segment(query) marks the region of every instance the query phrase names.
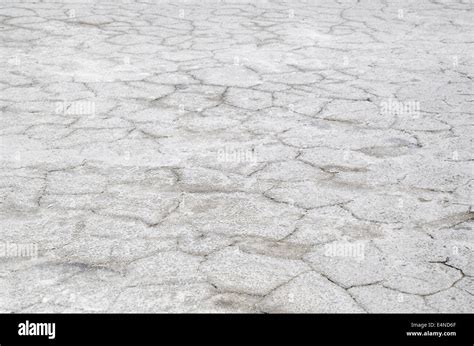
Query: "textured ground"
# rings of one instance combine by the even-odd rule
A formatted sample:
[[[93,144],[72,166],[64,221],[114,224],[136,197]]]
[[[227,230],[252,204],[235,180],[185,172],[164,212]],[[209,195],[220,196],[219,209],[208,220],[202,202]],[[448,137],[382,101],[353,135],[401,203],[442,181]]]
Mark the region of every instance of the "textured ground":
[[[0,246],[35,245],[37,252],[19,256],[4,251],[0,264],[0,311],[5,312],[211,312],[474,312],[474,237],[472,229],[473,133],[473,7],[468,1],[253,1],[41,1],[1,0],[0,129]]]

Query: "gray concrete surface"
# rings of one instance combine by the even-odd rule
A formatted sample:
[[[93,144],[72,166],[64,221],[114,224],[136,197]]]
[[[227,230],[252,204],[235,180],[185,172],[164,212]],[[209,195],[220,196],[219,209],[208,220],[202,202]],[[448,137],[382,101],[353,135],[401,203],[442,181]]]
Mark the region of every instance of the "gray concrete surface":
[[[0,312],[474,312],[474,238],[472,230],[473,135],[473,9],[470,1],[135,1],[69,0],[19,1],[0,0],[0,70],[1,145],[0,180]]]

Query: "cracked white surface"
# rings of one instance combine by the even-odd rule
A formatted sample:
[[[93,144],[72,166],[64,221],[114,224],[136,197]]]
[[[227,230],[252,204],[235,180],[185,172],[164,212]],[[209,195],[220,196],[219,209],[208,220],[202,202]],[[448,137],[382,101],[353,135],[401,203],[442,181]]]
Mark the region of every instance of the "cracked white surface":
[[[472,65],[473,9],[469,1],[201,1],[18,1],[0,0],[0,34],[2,63],[0,67],[1,148],[0,185],[0,312],[474,312],[474,236],[472,231],[473,131]],[[36,246],[37,252],[20,256],[4,249],[29,244]]]

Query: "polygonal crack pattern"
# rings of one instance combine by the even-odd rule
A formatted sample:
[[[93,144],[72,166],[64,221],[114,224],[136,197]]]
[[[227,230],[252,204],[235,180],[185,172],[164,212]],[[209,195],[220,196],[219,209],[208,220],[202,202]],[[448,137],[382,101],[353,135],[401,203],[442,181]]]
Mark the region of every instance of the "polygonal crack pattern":
[[[473,163],[472,60],[472,5],[465,1],[307,1],[259,0],[251,1],[43,0],[21,1],[3,0],[0,4],[1,63],[0,68],[0,288],[0,312],[474,312],[474,248],[472,200]]]

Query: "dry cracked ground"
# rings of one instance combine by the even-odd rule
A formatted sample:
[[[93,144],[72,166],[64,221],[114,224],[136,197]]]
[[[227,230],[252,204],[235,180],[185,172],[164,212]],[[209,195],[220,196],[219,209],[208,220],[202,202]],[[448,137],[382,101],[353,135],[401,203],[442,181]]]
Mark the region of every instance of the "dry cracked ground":
[[[0,70],[1,144],[0,181],[0,312],[390,312],[474,312],[474,238],[472,230],[473,138],[473,6],[469,1],[204,1],[0,0]]]

